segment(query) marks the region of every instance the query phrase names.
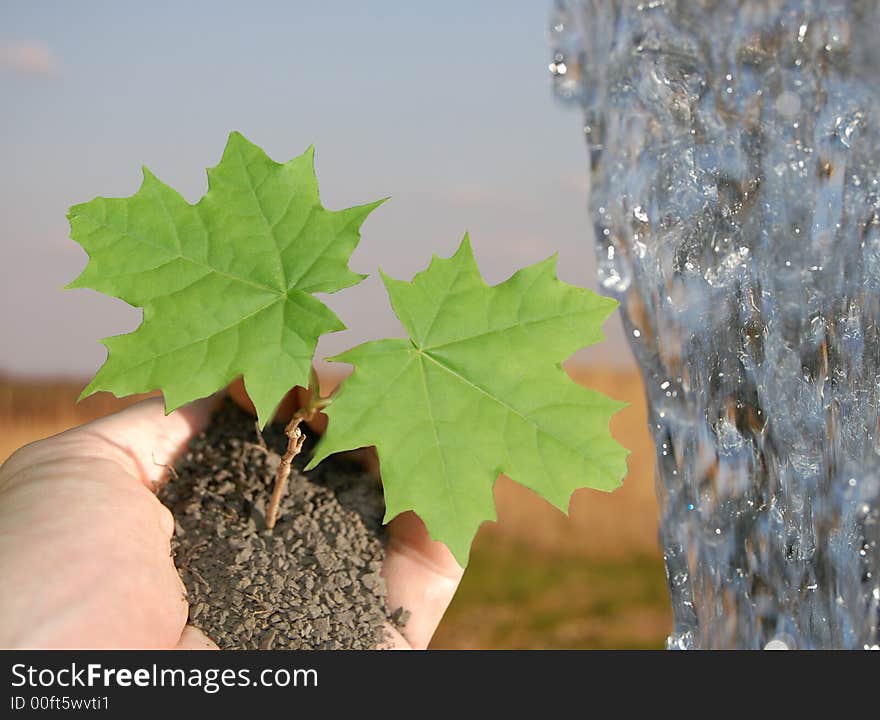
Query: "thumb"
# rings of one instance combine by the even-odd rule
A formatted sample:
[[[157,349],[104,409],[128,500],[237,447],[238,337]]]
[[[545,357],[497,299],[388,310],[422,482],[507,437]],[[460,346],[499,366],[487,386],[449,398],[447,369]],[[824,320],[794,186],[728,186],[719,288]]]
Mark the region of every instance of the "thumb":
[[[191,438],[207,426],[218,397],[212,396],[194,402],[166,415],[162,399],[158,397],[139,402],[119,412],[94,421],[70,432],[75,433],[86,433],[103,441],[109,450],[117,453],[119,461],[127,463],[132,474],[152,489],[161,484],[167,476],[167,468],[185,448]]]

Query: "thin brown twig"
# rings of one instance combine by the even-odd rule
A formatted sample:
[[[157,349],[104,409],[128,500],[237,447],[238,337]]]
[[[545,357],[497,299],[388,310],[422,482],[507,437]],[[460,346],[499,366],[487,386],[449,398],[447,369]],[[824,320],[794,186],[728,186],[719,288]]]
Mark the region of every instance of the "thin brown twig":
[[[259,446],[266,451],[267,446],[261,431],[260,425],[258,419],[255,423],[255,428]]]
[[[266,524],[268,529],[273,529],[276,524],[281,500],[286,490],[291,470],[292,461],[300,452],[306,437],[299,426],[304,420],[308,420],[314,412],[310,410],[298,410],[285,428],[285,433],[288,438],[288,447],[281,459],[276,476],[276,481],[266,514]]]
[[[164,463],[158,462],[153,456],[152,460],[154,465],[165,468],[169,473],[170,477],[175,480],[179,480],[179,476],[176,470],[172,465]]]
[[[261,447],[259,444],[245,441],[244,445],[247,449],[255,451],[263,454],[269,456],[275,454],[274,452],[266,447]]]
[[[293,460],[301,452],[306,436],[299,426],[303,421],[308,422],[314,417],[315,413],[327,407],[332,399],[332,395],[323,399],[320,395],[320,388],[318,375],[313,365],[310,370],[309,385],[308,389],[310,397],[308,404],[304,407],[297,410],[285,428],[285,433],[288,438],[288,445],[277,470],[275,483],[266,514],[266,525],[269,530],[273,529],[277,521],[281,501],[287,488]]]
[[[196,570],[192,567],[186,568],[186,572],[188,572],[202,584],[206,589],[210,590],[211,586],[201,574]]]

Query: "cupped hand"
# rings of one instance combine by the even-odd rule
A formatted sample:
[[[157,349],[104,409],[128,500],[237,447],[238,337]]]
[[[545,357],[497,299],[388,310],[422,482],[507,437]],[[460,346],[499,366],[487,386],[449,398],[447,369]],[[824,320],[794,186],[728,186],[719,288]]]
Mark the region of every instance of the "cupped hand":
[[[0,648],[68,648],[193,649],[216,647],[208,638],[186,624],[188,609],[185,592],[169,551],[174,519],[154,495],[177,455],[184,450],[189,439],[207,424],[213,404],[211,400],[199,401],[165,416],[160,397],[138,403],[120,412],[21,448],[0,467]],[[390,607],[410,610],[410,619],[400,632],[390,629],[391,648],[426,648],[458,585],[462,571],[444,545],[431,541],[420,519],[408,512],[391,521],[384,570]]]

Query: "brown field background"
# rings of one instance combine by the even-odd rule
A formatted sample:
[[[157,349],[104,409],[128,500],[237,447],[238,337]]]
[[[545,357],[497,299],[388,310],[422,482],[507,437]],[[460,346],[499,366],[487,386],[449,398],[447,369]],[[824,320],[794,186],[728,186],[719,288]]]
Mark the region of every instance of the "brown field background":
[[[672,625],[662,559],[657,540],[657,511],[653,480],[653,450],[646,426],[646,415],[640,379],[636,372],[619,372],[569,365],[568,372],[576,381],[631,404],[612,420],[612,434],[630,451],[629,472],[622,489],[610,494],[581,489],[573,497],[569,518],[526,489],[502,477],[496,486],[499,523],[486,523],[479,532],[462,585],[431,644],[437,648],[661,648]],[[74,403],[85,382],[14,379],[0,375],[0,463],[20,446],[117,410],[134,401],[102,394]]]

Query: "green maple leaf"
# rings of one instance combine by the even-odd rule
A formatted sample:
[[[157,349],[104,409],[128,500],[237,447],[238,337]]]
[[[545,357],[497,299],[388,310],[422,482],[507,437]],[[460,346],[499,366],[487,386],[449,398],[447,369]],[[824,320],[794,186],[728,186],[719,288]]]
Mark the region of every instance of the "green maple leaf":
[[[521,270],[502,284],[490,288],[482,279],[466,235],[457,253],[449,259],[436,258],[409,283],[382,276],[395,311],[411,337],[368,342],[331,359],[356,366],[327,410],[331,423],[309,467],[336,452],[375,444],[379,455],[386,502],[386,521],[406,510],[414,510],[425,523],[433,539],[445,542],[461,565],[466,564],[472,539],[482,521],[496,519],[492,486],[503,472],[567,513],[572,491],[583,486],[612,491],[626,474],[626,450],[610,437],[608,425],[611,415],[625,405],[575,383],[567,376],[560,363],[580,348],[603,339],[601,325],[618,303],[557,279],[555,256]]]
[[[209,191],[193,206],[144,167],[142,186],[129,198],[97,198],[69,209],[71,236],[90,254],[87,268],[68,287],[94,289],[143,308],[143,322],[134,332],[104,339],[109,357],[80,397],[107,390],[118,396],[162,389],[168,412],[196,398],[207,396],[242,375],[262,426],[270,420],[282,397],[294,385],[306,385],[318,336],[344,329],[343,322],[312,293],[332,293],[360,282],[365,277],[350,270],[347,263],[359,239],[359,228],[369,213],[383,201],[336,211],[327,211],[320,202],[312,149],[286,163],[278,164],[240,134],[232,132],[220,163],[207,171]]]

